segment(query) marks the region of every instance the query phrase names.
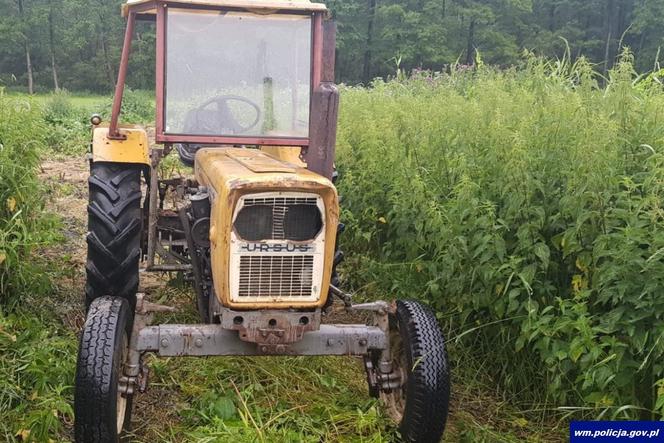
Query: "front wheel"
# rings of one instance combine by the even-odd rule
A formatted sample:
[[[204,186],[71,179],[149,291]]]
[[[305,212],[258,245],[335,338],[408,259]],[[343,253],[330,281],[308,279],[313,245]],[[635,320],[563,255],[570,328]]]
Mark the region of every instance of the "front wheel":
[[[448,413],[450,394],[450,377],[444,338],[437,322],[432,312],[420,303],[412,301],[397,301],[397,312],[390,317],[390,344],[393,372],[400,375],[401,382],[398,388],[380,392],[380,397],[386,407],[388,414],[399,426],[399,431],[402,441],[407,442],[437,443],[441,439],[446,423]]]
[[[74,410],[75,414],[75,442],[118,443],[129,428],[133,395],[124,393],[120,384],[120,379],[123,375],[127,358],[129,341],[131,332],[131,316],[129,304],[125,298],[105,296],[95,299],[90,306],[81,338],[78,356],[75,384]]]

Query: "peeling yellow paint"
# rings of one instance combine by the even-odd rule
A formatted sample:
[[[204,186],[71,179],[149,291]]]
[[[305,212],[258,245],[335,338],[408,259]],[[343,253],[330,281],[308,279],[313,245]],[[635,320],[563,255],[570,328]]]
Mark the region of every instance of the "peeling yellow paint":
[[[120,129],[121,133],[126,136],[126,140],[116,140],[108,138],[108,128],[101,126],[95,128],[93,133],[92,152],[92,158],[93,162],[108,162],[125,163],[144,164],[149,165],[149,144],[146,130],[139,126],[129,125],[123,125]]]
[[[212,271],[215,292],[221,304],[234,309],[291,308],[310,308],[319,307],[325,304],[330,283],[339,213],[338,196],[334,185],[326,178],[295,164],[287,163],[262,151],[239,148],[206,148],[198,151],[196,157],[195,176],[200,185],[207,186],[212,197],[211,230],[211,252],[213,267]],[[230,299],[230,285],[228,273],[230,258],[230,238],[233,210],[241,196],[252,193],[281,191],[298,191],[317,194],[322,198],[326,208],[325,221],[325,247],[324,270],[321,285],[321,298],[314,302],[273,302],[233,303]],[[271,169],[287,169],[293,172],[279,172]],[[247,157],[252,157],[251,166],[244,161]],[[249,167],[258,164],[262,167]],[[242,163],[236,158],[243,158]]]

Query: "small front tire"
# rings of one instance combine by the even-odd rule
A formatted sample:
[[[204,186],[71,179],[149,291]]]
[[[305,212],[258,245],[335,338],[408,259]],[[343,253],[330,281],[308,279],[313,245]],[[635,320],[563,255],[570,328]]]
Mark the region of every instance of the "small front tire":
[[[124,372],[128,351],[128,346],[131,333],[131,314],[128,302],[125,298],[105,296],[95,299],[90,306],[80,341],[76,374],[74,406],[75,420],[75,442],[118,443],[129,429],[132,404],[132,394],[121,394],[119,382]]]
[[[393,370],[401,375],[402,386],[388,392],[382,391],[379,395],[386,407],[388,415],[398,424],[401,440],[405,442],[436,443],[441,440],[447,420],[450,395],[450,377],[444,338],[433,313],[420,303],[412,301],[397,301],[397,309],[395,315],[390,315],[390,342]]]

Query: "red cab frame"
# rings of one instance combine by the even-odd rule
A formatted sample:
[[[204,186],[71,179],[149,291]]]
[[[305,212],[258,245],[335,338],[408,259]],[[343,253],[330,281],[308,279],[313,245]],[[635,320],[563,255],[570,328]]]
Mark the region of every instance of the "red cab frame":
[[[309,168],[331,178],[333,168],[334,148],[336,137],[336,124],[338,108],[338,91],[334,83],[334,53],[336,44],[334,23],[326,20],[327,11],[315,11],[286,9],[273,11],[279,13],[310,15],[312,20],[311,88],[310,101],[309,133],[308,137],[271,137],[165,134],[164,129],[166,39],[166,19],[168,8],[208,10],[251,10],[250,5],[246,8],[211,4],[198,4],[173,0],[154,0],[125,6],[124,13],[128,17],[109,127],[109,138],[125,139],[118,125],[131,46],[136,20],[154,20],[156,24],[156,126],[155,141],[160,144],[187,143],[218,145],[232,145],[291,146],[303,148],[303,155]]]

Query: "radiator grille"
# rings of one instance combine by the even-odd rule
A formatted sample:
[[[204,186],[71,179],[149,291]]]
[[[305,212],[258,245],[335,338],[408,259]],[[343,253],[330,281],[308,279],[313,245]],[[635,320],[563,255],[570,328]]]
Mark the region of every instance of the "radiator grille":
[[[312,295],[314,257],[310,255],[282,256],[261,256],[250,255],[240,257],[239,297],[308,297]]]
[[[303,241],[312,240],[320,231],[322,224],[321,214],[317,206],[317,197],[266,197],[264,198],[246,198],[243,202],[243,207],[238,214],[234,225],[241,238],[249,241],[276,240],[282,240]]]
[[[262,205],[275,206],[298,205],[317,205],[317,197],[268,197],[266,198],[248,198],[244,199],[244,206]]]

